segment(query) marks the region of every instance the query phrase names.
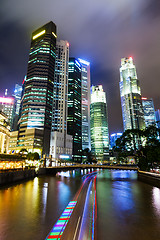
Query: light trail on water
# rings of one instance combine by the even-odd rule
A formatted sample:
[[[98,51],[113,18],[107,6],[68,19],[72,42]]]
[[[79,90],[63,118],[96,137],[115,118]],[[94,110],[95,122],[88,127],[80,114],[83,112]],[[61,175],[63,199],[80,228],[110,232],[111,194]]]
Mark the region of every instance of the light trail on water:
[[[98,171],[95,171],[83,176],[83,182],[80,188],[72,201],[70,201],[66,208],[48,235],[45,240],[53,239],[56,240],[60,240],[65,229],[69,220],[76,205],[80,194],[86,182],[91,179],[87,192],[87,193],[84,210],[83,212],[82,223],[83,221],[85,212],[86,212],[88,202],[89,198],[89,195],[91,187],[93,187],[93,182],[94,184],[94,198],[92,212],[92,240],[94,240],[95,232],[95,227],[96,209],[97,208],[96,204],[96,176],[93,175],[96,175]],[[81,226],[83,225],[81,222]],[[94,177],[94,182],[93,180]],[[81,239],[83,238],[78,238]],[[80,234],[79,235],[80,237]]]

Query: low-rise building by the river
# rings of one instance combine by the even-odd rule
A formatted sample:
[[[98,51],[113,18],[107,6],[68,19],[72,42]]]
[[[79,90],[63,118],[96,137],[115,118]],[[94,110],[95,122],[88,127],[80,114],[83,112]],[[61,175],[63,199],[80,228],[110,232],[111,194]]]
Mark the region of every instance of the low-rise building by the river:
[[[6,153],[8,150],[9,145],[10,133],[10,127],[9,125],[7,116],[2,112],[0,112],[0,152],[2,153]]]
[[[16,153],[20,152],[21,149],[25,149],[29,152],[35,153],[33,152],[38,152],[39,155],[42,155],[42,151],[43,133],[40,129],[30,128],[32,129],[25,129],[23,133],[24,133],[23,136],[21,131],[21,136],[19,136],[19,132],[17,131],[15,131],[11,132],[10,140],[9,145],[9,152],[12,153]]]

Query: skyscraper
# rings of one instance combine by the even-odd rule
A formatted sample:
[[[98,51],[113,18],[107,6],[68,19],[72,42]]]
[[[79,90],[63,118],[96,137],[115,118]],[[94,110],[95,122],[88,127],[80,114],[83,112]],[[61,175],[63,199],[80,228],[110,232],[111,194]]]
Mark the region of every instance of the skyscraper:
[[[13,130],[17,130],[18,128],[18,122],[20,110],[21,101],[22,89],[22,85],[21,87],[18,83],[17,85],[16,83],[14,91],[13,96],[15,99],[15,111],[13,123]]]
[[[155,113],[156,115],[156,122],[159,129],[160,127],[160,109],[157,109]]]
[[[156,118],[154,106],[153,99],[149,99],[142,97],[142,103],[144,112],[144,116],[145,122],[146,127],[149,127],[151,125],[155,125],[156,127]]]
[[[14,108],[15,110],[14,105],[14,98],[12,97],[0,97],[0,109],[8,118],[7,120],[10,126],[10,129],[12,129],[14,114],[15,111]]]
[[[19,137],[18,144],[19,146],[34,150],[34,148],[38,148],[42,150],[42,153],[48,155],[50,147],[50,137],[52,125],[52,111],[53,97],[54,75],[55,70],[56,48],[56,26],[53,22],[49,22],[32,33],[31,45],[30,49],[28,65],[27,76],[25,83],[25,87],[23,96],[22,109],[20,123]],[[35,140],[34,142],[28,142],[31,138]],[[26,132],[29,130],[30,134]],[[32,133],[35,136],[31,136]],[[32,131],[31,129],[36,129]],[[27,142],[27,144],[23,143]]]
[[[73,58],[69,58],[69,69],[68,88],[68,107],[67,126],[67,133],[73,137],[73,149],[72,154],[74,162],[75,161],[81,161],[82,149],[82,118],[81,99],[81,68],[82,68],[80,63],[77,59]]]
[[[81,76],[82,82],[82,119],[82,148],[83,150],[87,148],[91,149],[90,140],[90,63],[84,60],[79,58],[80,59],[78,59],[82,66],[82,72]]]
[[[109,140],[108,127],[108,123],[107,108],[106,95],[101,85],[97,86],[92,86],[91,89],[91,107],[90,105],[91,115],[90,123],[91,129],[91,149],[92,153],[94,153],[96,157],[96,159],[101,161],[106,160],[109,156]]]
[[[122,136],[122,133],[114,133],[110,135],[110,145],[112,149],[115,145],[116,147],[116,140]]]
[[[16,84],[15,87],[13,96],[15,97],[15,114],[19,115],[20,106],[21,100],[22,88],[23,87],[18,84]]]
[[[145,128],[144,116],[141,97],[141,91],[139,81],[137,78],[136,68],[133,62],[133,58],[131,57],[129,58],[122,58],[121,60],[120,75],[120,89],[121,101],[122,111],[123,123],[124,131],[128,129],[141,129]]]
[[[54,86],[53,95],[53,104],[52,115],[53,113],[52,120],[52,129],[51,138],[50,153],[54,159],[60,159],[62,155],[63,159],[64,159],[66,154],[66,159],[72,157],[72,136],[68,135],[67,132],[67,112],[68,90],[68,74],[69,52],[69,45],[68,41],[66,41],[60,40],[56,45],[56,53],[55,74]]]

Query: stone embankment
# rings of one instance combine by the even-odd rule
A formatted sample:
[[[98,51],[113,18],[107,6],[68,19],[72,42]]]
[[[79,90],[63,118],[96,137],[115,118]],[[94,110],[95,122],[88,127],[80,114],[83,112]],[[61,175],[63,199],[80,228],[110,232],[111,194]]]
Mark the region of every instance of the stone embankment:
[[[78,165],[67,166],[63,166],[44,168],[40,168],[37,173],[35,170],[36,169],[21,170],[23,169],[17,170],[9,170],[11,171],[6,170],[0,172],[0,186],[7,184],[9,184],[26,180],[32,179],[36,176],[49,174],[50,175],[56,175],[57,172],[62,171],[73,170],[77,168],[83,169],[88,168],[98,169],[96,168],[105,169],[110,169],[129,170],[137,170],[137,167],[135,166],[108,166],[104,165],[80,164],[76,164]]]
[[[138,171],[138,180],[149,184],[156,187],[160,188],[160,174],[156,173],[145,172],[143,171]]]

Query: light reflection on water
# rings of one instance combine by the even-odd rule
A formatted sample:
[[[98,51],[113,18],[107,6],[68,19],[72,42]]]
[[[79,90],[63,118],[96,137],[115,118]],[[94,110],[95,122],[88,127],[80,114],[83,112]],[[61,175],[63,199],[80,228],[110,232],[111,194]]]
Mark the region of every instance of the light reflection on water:
[[[42,191],[42,192],[43,197],[42,195],[43,202],[43,215],[45,218],[47,203],[48,189],[48,183],[44,183]]]
[[[17,240],[27,240],[31,239],[38,240],[44,240],[47,235],[67,205],[69,201],[73,199],[81,184],[83,175],[89,173],[89,169],[61,172],[60,176],[44,176],[19,184],[9,187],[10,188],[5,187],[0,190],[0,240],[11,240],[11,238]],[[99,233],[98,240],[104,239],[121,240],[146,240],[159,239],[155,236],[160,236],[160,189],[148,185],[137,181],[137,174],[133,171],[109,170],[105,170],[98,174],[97,181],[98,221],[98,229]]]
[[[160,189],[156,187],[154,187],[153,190],[153,203],[156,210],[156,213],[158,213],[160,218]]]
[[[132,191],[131,184],[130,182],[116,181],[118,182],[113,182],[112,187],[112,193],[113,201],[115,208],[116,211],[122,213],[123,216],[123,211],[129,210],[133,209],[134,205],[133,193]]]
[[[98,176],[97,181],[97,193],[98,213],[98,217],[97,221],[98,225],[98,239],[127,240],[145,240],[160,239],[160,196],[160,189],[155,188],[149,185],[136,180],[137,178],[137,173],[133,171],[119,171],[112,170],[108,171],[104,171]]]

